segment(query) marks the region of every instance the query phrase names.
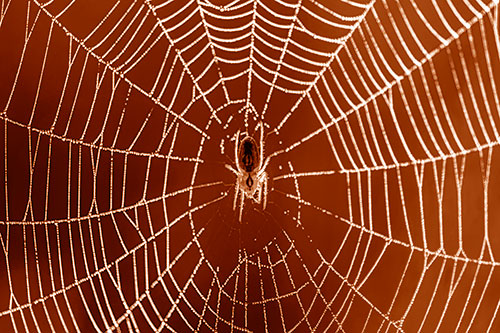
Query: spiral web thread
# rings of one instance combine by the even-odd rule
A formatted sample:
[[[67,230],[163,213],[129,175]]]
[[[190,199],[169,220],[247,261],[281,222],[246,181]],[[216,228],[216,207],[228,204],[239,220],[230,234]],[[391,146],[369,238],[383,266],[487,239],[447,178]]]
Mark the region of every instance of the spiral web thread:
[[[187,331],[274,331],[386,331],[498,329],[500,300],[497,235],[500,221],[494,212],[499,193],[495,192],[500,113],[498,1],[451,0],[405,1],[280,1],[166,1],[140,0],[107,3],[76,23],[72,19],[85,1],[1,1],[0,32],[4,52],[17,61],[1,70],[5,75],[1,98],[4,146],[1,241],[1,325],[19,331],[152,330]],[[206,162],[204,151],[215,141],[211,128],[230,128],[240,115],[248,132],[254,119],[263,120],[268,136],[279,136],[299,114],[306,114],[315,126],[275,149],[265,149],[268,157],[285,160],[278,173],[269,173],[275,188],[268,194],[297,207],[295,212],[281,212],[307,234],[309,209],[345,231],[331,252],[319,246],[306,256],[299,241],[284,229],[255,255],[242,248],[229,274],[223,274],[208,258],[201,240],[207,230],[198,214],[233,198],[234,190],[219,180],[204,183],[196,175]],[[326,180],[338,176],[345,184],[345,214],[302,189],[311,179]],[[294,151],[313,146],[318,138],[325,141],[332,167],[321,169],[315,164],[298,167],[293,158]],[[398,283],[380,299],[370,281],[383,267]],[[182,132],[200,144],[191,154],[176,152]],[[191,170],[188,183],[170,188],[176,166]],[[135,163],[143,167],[137,193],[131,194],[129,180]],[[164,175],[159,192],[151,188],[156,164]],[[230,134],[215,144],[233,158]],[[283,111],[276,111],[273,101],[284,96],[291,104]],[[186,198],[183,209],[173,209],[167,202],[181,196]],[[394,250],[406,259],[386,268]],[[196,201],[196,191],[213,191],[214,195]],[[131,107],[133,98],[145,102],[143,111]],[[180,225],[189,226],[189,237],[177,235]],[[338,264],[339,258],[353,250],[345,267]],[[234,105],[239,112],[226,117],[222,111]],[[150,137],[152,123],[159,124],[155,139]],[[53,206],[56,202],[66,208],[62,214]],[[279,187],[284,181],[292,185],[286,190]],[[126,120],[131,113],[136,113],[135,121]],[[109,236],[116,240],[110,252]],[[149,60],[153,53],[162,61]],[[40,110],[51,105],[48,115]],[[54,85],[54,75],[63,78]],[[134,135],[122,135],[123,128]]]

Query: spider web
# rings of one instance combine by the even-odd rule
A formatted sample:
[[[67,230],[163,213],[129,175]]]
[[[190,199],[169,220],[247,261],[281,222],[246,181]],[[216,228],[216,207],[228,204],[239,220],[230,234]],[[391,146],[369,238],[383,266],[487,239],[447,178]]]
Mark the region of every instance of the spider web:
[[[498,1],[455,0],[451,1],[324,0],[186,1],[126,0],[18,1],[2,0],[0,10],[0,110],[4,184],[0,190],[0,326],[7,331],[299,331],[486,331],[499,329],[499,211],[495,207],[500,198],[499,157],[500,81]],[[255,127],[262,121],[265,127],[265,157],[270,156],[268,208],[246,200],[241,224],[232,207],[235,177],[224,165],[234,165],[234,135],[239,129],[257,138]]]

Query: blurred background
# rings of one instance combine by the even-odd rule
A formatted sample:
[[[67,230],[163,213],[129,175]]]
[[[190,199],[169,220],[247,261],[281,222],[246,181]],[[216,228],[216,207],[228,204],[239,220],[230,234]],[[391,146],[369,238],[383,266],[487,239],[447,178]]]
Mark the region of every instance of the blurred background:
[[[329,332],[500,331],[500,278],[499,141],[500,82],[498,1],[295,0],[188,1],[124,0],[22,1],[2,0],[0,10],[0,175],[0,331],[76,331]],[[264,125],[263,158],[269,158],[267,207],[246,197],[241,222],[233,206],[236,177],[225,165],[235,166],[235,134],[239,131],[260,141],[259,122]]]

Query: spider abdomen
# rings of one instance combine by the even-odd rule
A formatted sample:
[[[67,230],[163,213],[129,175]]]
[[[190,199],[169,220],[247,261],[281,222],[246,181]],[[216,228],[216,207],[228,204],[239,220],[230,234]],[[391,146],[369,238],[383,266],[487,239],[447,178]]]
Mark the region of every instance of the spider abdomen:
[[[240,163],[247,173],[251,172],[256,169],[257,165],[259,165],[259,156],[258,147],[254,139],[248,136],[241,141],[239,149],[239,157]]]

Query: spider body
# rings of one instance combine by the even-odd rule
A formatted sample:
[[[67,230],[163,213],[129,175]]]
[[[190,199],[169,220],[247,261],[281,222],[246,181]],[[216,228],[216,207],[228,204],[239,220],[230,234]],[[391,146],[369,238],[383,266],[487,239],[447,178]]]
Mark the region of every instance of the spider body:
[[[259,123],[260,129],[260,141],[259,143],[252,137],[246,133],[237,132],[235,142],[235,160],[236,168],[226,164],[226,168],[233,172],[236,176],[235,195],[233,205],[233,210],[236,210],[238,198],[240,195],[239,221],[241,221],[245,198],[251,199],[255,202],[259,204],[263,201],[263,209],[266,209],[267,197],[267,186],[268,178],[265,170],[270,158],[264,160],[263,155],[264,148],[263,137],[263,125]],[[241,134],[245,136],[240,140]]]
[[[245,171],[248,176],[245,183],[250,191],[254,183],[253,177],[255,177],[253,172],[256,168],[259,162],[259,150],[256,141],[251,136],[246,136],[239,145],[238,156],[240,164]]]
[[[259,162],[259,153],[256,141],[252,137],[248,136],[240,142],[238,157],[239,155],[240,162],[244,168],[246,172],[252,172],[256,167]]]

